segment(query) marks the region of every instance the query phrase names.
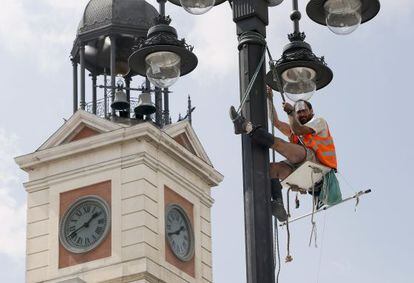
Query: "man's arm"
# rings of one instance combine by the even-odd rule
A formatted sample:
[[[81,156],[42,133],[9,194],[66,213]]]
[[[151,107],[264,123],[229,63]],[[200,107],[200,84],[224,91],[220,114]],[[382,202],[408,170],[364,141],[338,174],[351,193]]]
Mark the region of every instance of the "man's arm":
[[[296,113],[293,106],[292,105],[288,103],[284,103],[284,111],[288,114],[290,127],[294,134],[299,135],[312,134],[316,132],[311,128],[303,125],[298,121]]]
[[[292,112],[289,116],[288,114],[290,124],[293,132],[294,133],[297,135],[313,134],[315,132],[312,128],[302,125],[298,120],[295,112]]]
[[[273,116],[273,120],[272,122],[274,126],[275,127],[283,134],[288,137],[292,136],[292,131],[290,125],[287,123],[283,122],[279,120],[278,115],[273,104],[273,94],[272,89],[268,86],[267,85],[266,92],[266,93],[269,99],[268,102],[268,111],[269,113],[273,113],[272,118]]]
[[[283,134],[288,137],[289,137],[292,135],[292,131],[290,125],[287,123],[280,120],[279,121],[278,115],[272,102],[269,102],[269,111],[272,111],[273,113],[273,125]]]

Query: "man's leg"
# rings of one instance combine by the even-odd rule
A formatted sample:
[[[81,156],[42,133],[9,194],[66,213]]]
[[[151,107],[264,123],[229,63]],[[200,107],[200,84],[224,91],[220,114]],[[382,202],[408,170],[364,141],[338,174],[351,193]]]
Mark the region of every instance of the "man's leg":
[[[275,137],[263,129],[259,127],[255,127],[242,116],[238,114],[233,106],[230,109],[230,116],[234,124],[235,134],[247,134],[251,136],[254,141],[263,146],[270,148],[274,146],[281,147],[279,142],[275,142]],[[279,177],[271,177],[271,188],[272,202],[271,200],[272,214],[280,221],[286,221],[288,217],[285,209],[284,209],[282,193],[281,191],[282,187],[279,180]],[[284,149],[283,145],[281,150],[285,150]]]
[[[277,137],[275,137],[262,128],[254,125],[236,112],[235,108],[232,106],[230,109],[230,116],[234,124],[235,134],[247,134],[256,142],[266,147],[272,148],[289,160],[293,164],[299,163],[304,161],[306,157],[306,151],[303,146],[287,142]]]
[[[271,203],[272,213],[279,221],[283,222],[287,220],[288,216],[285,209],[283,204],[282,187],[279,179],[283,179],[289,175],[293,170],[289,165],[281,162],[279,163],[271,163],[270,166],[271,188],[271,193],[272,199]],[[264,146],[269,148],[275,146],[279,147],[279,143],[275,145],[275,137],[274,137],[266,131],[260,128],[257,128],[252,131],[250,135],[254,141]],[[286,145],[284,143],[282,146],[282,150],[284,150]],[[306,156],[306,150],[305,152],[305,158]]]
[[[291,174],[294,170],[293,168],[284,162],[277,162],[275,163],[271,163],[270,166],[270,178],[273,179],[278,179],[283,180]]]
[[[288,142],[281,139],[277,137],[274,137],[274,142],[272,146],[273,150],[274,149],[292,163],[295,164],[305,161],[306,157],[306,149],[301,145]]]
[[[273,149],[283,156],[292,163],[295,164],[303,162],[306,158],[306,149],[301,145],[296,144],[285,141],[281,138],[275,137],[262,128],[254,128],[249,134],[254,141],[262,145]]]
[[[278,219],[278,220],[282,222],[287,220],[288,216],[285,209],[284,210],[282,191],[282,187],[279,181],[284,179],[292,173],[294,169],[286,163],[282,162],[278,162],[276,163],[271,163],[270,166],[271,189],[272,203],[272,212]]]
[[[287,220],[288,216],[283,204],[282,187],[280,181],[276,178],[272,178],[271,181],[271,194],[272,198],[271,203],[272,214],[280,221],[283,222]]]

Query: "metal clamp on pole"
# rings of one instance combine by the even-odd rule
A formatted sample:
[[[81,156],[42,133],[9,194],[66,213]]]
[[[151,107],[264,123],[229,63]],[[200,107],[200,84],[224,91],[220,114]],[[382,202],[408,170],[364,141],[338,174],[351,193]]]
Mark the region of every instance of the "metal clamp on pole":
[[[242,110],[245,103],[249,96],[254,83],[255,83],[258,74],[264,62],[265,57],[267,49],[267,43],[264,37],[264,36],[259,33],[250,31],[246,32],[245,32],[239,36],[239,42],[238,49],[241,50],[245,44],[254,44],[266,46],[265,47],[263,54],[259,63],[243,95],[240,106],[239,106],[237,111],[240,115],[241,110]]]
[[[243,32],[238,38],[239,44],[238,43],[238,48],[240,51],[244,44],[250,43],[251,44],[256,44],[265,46],[268,44],[267,43],[264,36],[261,34],[257,32],[251,31],[245,31],[247,32]]]

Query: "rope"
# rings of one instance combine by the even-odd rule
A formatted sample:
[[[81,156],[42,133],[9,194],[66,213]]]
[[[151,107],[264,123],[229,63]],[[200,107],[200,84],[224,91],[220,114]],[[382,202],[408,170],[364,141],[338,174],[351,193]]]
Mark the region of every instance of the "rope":
[[[287,208],[288,218],[286,222],[287,232],[287,255],[285,259],[286,264],[287,263],[293,261],[293,258],[290,253],[290,232],[289,227],[290,207],[290,200],[289,195],[291,188],[289,188],[287,192]],[[275,220],[275,237],[277,249],[278,263],[278,268],[276,278],[276,282],[278,282],[280,271],[280,253],[279,244],[277,222],[276,217]],[[274,114],[271,107],[270,116],[271,116],[272,132],[273,137],[274,135],[274,127],[273,123],[274,119]],[[266,50],[268,54],[271,61],[272,61],[272,57],[269,50],[268,46],[266,44]],[[272,159],[274,163],[275,161],[275,149],[272,149]],[[283,94],[283,89],[282,91],[279,87],[280,91],[283,100],[285,103],[285,98]],[[279,78],[276,74],[276,79],[280,84]],[[269,96],[268,101],[273,104],[273,100],[272,102]],[[272,68],[272,64],[270,64],[270,66],[272,70],[275,68]]]
[[[284,95],[284,92],[280,78],[278,74],[273,60],[269,49],[267,45],[266,44],[266,48],[269,58],[269,65],[271,72],[272,70],[273,78],[276,82],[277,86],[282,98],[283,103],[286,103],[286,99]]]
[[[243,95],[240,106],[238,108],[237,113],[240,114],[241,110],[250,94],[250,92],[257,77],[261,67],[262,67],[265,58],[266,52],[266,46],[260,61],[253,75],[251,80],[250,80],[249,84],[246,89]]]
[[[269,49],[267,45],[265,47],[265,54],[267,51],[267,53],[269,57],[269,62],[270,70],[272,71],[273,75],[273,79],[275,80],[282,98],[282,100],[285,104],[286,101],[280,78],[274,65],[272,56]],[[288,218],[286,222],[285,222],[287,229],[287,255],[285,259],[285,263],[293,261],[293,258],[290,253],[290,240],[289,219],[290,215],[291,217],[290,208],[290,194],[291,188],[289,188],[287,192],[287,208]],[[274,128],[273,123],[274,119],[273,115],[273,111],[269,111],[271,112],[272,134],[274,137]],[[275,162],[275,151],[273,148],[272,153],[273,162]],[[280,266],[277,274],[276,281],[277,283],[278,281],[279,274],[280,270]],[[280,265],[280,254],[278,254],[279,262],[279,267]],[[275,230],[275,234],[278,233],[277,228],[276,226]],[[278,250],[279,248],[279,243],[277,242]],[[298,202],[296,200],[296,207]],[[277,223],[276,219],[274,223]],[[270,102],[273,103],[273,101]],[[279,250],[278,253],[280,253]]]
[[[327,173],[323,175],[323,183],[322,190],[324,190],[325,191],[324,198],[322,201],[323,203],[327,205],[328,203],[329,191],[327,177],[326,177],[328,173]]]
[[[299,193],[300,192],[296,192],[295,201],[295,207],[297,210],[300,206]]]
[[[310,236],[309,245],[310,247],[312,242],[313,236],[315,240],[314,242],[317,249],[317,231],[316,222],[314,221],[314,217],[316,209],[317,202],[316,201],[315,194],[314,173],[313,169],[311,172],[311,173],[312,189],[313,202],[312,209],[312,213],[311,220],[312,228]]]
[[[345,177],[339,170],[338,172],[337,172],[346,183],[353,192],[353,193],[357,193],[357,191]]]
[[[354,212],[358,211],[357,210],[357,208],[360,202],[360,200],[359,196],[356,196],[356,200],[354,208]]]
[[[353,199],[355,199],[359,198],[364,195],[372,192],[371,189],[367,189],[369,190],[361,191],[360,191],[353,195],[335,204],[329,206],[325,206],[315,212],[314,214],[316,214],[322,211],[325,211],[340,204],[344,203]],[[312,212],[311,212],[293,219],[289,221],[291,222],[289,223],[295,222],[299,220],[303,219],[312,215]],[[286,225],[285,221],[284,223],[279,224],[280,228],[281,227]]]
[[[277,283],[279,282],[279,277],[281,269],[280,250],[279,238],[278,225],[276,217],[274,217],[274,240],[273,238],[274,246],[273,244],[274,252],[273,250],[274,258],[274,266],[276,269],[276,257],[277,259],[277,267],[275,281]],[[273,122],[274,118],[273,111],[270,111],[271,121],[271,130],[273,137],[275,133]],[[276,150],[272,149],[272,162],[275,163],[276,159],[275,151]],[[268,97],[268,103],[273,104],[271,97]]]
[[[277,72],[276,68],[269,49],[266,43],[265,48],[263,54],[259,63],[250,81],[248,86],[245,91],[242,98],[241,103],[237,110],[237,113],[240,114],[241,110],[246,102],[249,96],[250,96],[250,92],[255,82],[261,67],[263,65],[266,53],[268,54],[269,58],[269,62],[270,70],[271,70],[273,74],[273,78],[276,82],[279,91],[281,95],[282,99],[285,104],[286,100],[286,99],[284,95],[284,92],[280,78],[280,77]]]
[[[293,261],[293,258],[290,253],[290,232],[289,227],[290,209],[290,201],[289,197],[291,189],[289,188],[287,191],[287,203],[288,217],[286,222],[287,236],[287,255],[285,259],[286,264],[287,263]]]
[[[278,227],[276,218],[274,218],[274,244],[275,242],[274,249],[274,261],[276,261],[276,255],[277,257],[277,269],[275,281],[277,283],[279,282],[279,277],[281,269],[280,251],[279,238]]]
[[[357,208],[360,202],[360,199],[358,194],[354,187],[352,186],[350,182],[346,179],[344,175],[338,171],[338,173],[345,182],[351,189],[356,195],[355,199],[356,199],[355,205],[354,208],[355,213],[357,210]]]

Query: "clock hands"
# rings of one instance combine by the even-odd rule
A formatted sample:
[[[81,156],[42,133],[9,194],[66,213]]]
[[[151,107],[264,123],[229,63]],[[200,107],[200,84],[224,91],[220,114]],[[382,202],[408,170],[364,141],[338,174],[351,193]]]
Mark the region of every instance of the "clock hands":
[[[91,221],[99,216],[102,212],[95,212],[91,217],[84,225],[86,227],[88,227]]]
[[[186,228],[183,226],[181,226],[177,231],[173,232],[169,232],[168,234],[169,236],[172,235],[177,235]]]
[[[77,232],[84,228],[87,228],[92,220],[98,217],[102,212],[95,212],[87,222],[86,222],[77,229],[68,235],[67,238],[71,238],[77,234]]]

